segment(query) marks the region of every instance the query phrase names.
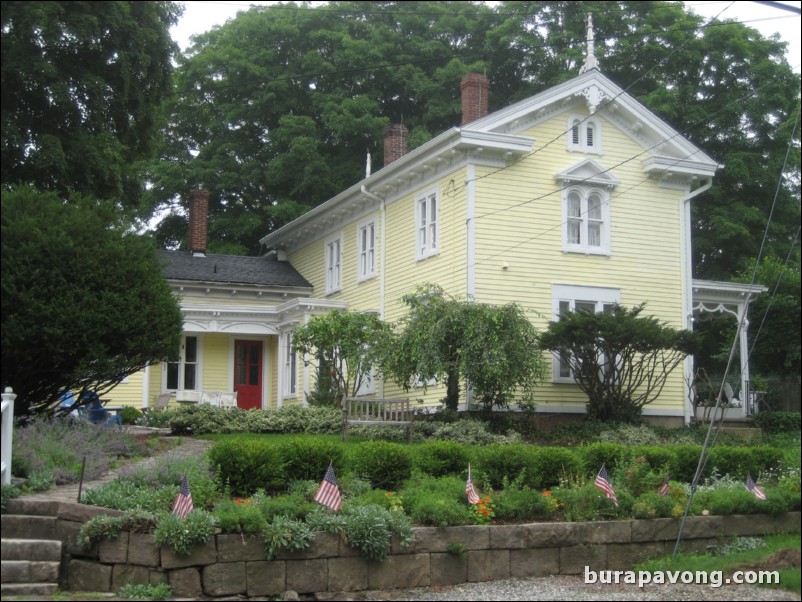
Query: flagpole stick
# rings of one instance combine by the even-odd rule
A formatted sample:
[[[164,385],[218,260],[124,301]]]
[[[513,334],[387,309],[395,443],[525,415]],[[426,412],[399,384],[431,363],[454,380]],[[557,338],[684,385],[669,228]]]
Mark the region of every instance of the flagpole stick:
[[[86,459],[86,455],[83,455],[81,470],[80,474],[79,487],[77,501],[79,504],[81,501],[82,491],[82,487],[84,479],[85,467]]]

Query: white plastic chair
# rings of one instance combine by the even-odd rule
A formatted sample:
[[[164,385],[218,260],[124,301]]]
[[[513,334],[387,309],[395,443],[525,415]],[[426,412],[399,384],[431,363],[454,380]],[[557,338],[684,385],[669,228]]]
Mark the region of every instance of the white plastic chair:
[[[237,408],[237,393],[236,391],[232,393],[221,393],[220,398],[220,403],[221,407],[228,408]]]
[[[221,391],[203,391],[201,395],[201,399],[200,403],[204,404],[208,404],[219,407],[220,405],[220,400],[222,393]]]

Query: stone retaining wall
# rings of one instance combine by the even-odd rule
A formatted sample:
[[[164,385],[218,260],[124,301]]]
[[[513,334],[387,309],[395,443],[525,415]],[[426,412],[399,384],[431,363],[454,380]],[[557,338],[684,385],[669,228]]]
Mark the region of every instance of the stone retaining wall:
[[[328,591],[349,591],[443,585],[508,578],[582,573],[587,565],[593,570],[624,570],[647,558],[672,553],[680,521],[672,519],[435,528],[415,528],[415,544],[404,550],[394,542],[390,557],[383,562],[367,560],[335,534],[317,533],[312,546],[303,552],[280,553],[275,560],[265,561],[265,548],[261,539],[221,533],[188,557],[177,557],[165,548],[155,546],[152,535],[125,532],[115,540],[104,541],[89,550],[80,549],[75,540],[83,522],[99,514],[120,513],[84,505],[60,503],[56,512],[56,531],[65,551],[62,574],[63,588],[74,591],[116,591],[126,583],[169,583],[176,597],[248,595],[269,597],[291,589],[300,593]],[[756,515],[689,517],[684,528],[683,551],[701,551],[732,536],[756,536],[800,530],[799,511],[776,516]],[[450,544],[461,544],[462,554],[449,552]]]

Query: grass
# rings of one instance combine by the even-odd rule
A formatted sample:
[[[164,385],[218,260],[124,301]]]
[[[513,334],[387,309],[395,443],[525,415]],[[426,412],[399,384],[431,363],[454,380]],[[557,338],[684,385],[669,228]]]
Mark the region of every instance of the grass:
[[[719,570],[726,576],[737,570],[762,571],[779,571],[779,584],[765,585],[801,594],[800,568],[788,568],[783,566],[786,559],[795,557],[798,565],[802,540],[800,533],[790,534],[771,535],[764,538],[739,538],[728,544],[721,544],[714,553],[702,555],[684,554],[672,558],[669,556],[648,561],[634,566],[635,571],[704,571],[708,573]]]

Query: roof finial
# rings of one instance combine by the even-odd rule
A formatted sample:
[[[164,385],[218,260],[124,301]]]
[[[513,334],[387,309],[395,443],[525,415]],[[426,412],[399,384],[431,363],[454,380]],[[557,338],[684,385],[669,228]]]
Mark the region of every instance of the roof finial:
[[[586,22],[587,28],[587,55],[584,63],[578,72],[581,74],[592,69],[596,69],[599,70],[599,65],[594,53],[594,37],[592,19],[592,14],[588,13]]]

